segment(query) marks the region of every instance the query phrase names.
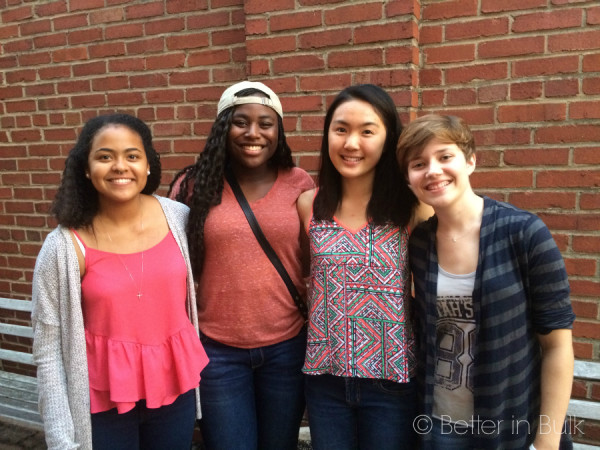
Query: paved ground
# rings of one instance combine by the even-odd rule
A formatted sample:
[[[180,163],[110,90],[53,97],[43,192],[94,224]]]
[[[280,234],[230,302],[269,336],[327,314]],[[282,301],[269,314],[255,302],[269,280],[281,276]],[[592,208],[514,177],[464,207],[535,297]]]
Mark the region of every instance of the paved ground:
[[[0,450],[12,450],[35,449],[46,449],[43,432],[27,429],[22,427],[18,427],[8,423],[0,422]]]
[[[0,450],[43,450],[47,448],[45,444],[44,434],[43,432],[16,426],[0,421]],[[203,446],[194,444],[191,450],[201,450]]]
[[[0,421],[0,450],[29,450],[38,449],[42,450],[46,449],[45,441],[43,432],[20,427],[4,422]],[[299,443],[298,450],[308,450],[312,448],[309,443],[305,441]],[[202,446],[195,443],[191,450],[202,450]],[[301,439],[307,437],[301,433]]]

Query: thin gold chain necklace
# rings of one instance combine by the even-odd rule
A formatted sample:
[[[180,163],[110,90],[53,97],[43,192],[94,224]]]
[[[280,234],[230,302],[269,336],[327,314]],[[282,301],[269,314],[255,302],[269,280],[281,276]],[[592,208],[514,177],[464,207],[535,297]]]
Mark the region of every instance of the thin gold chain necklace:
[[[119,260],[126,270],[134,286],[137,291],[137,297],[139,301],[143,295],[144,268],[144,250],[142,250],[141,255],[141,273],[140,282],[138,287],[132,274],[125,262],[122,259],[120,253],[115,253]],[[144,229],[143,214],[140,219],[141,234],[143,235]],[[107,230],[105,232],[110,242],[113,243],[112,239]]]
[[[439,229],[437,234],[445,239],[450,240],[454,243],[473,232],[475,228],[479,225],[480,225],[480,222],[477,222],[472,225],[471,225],[467,231],[462,234],[458,236],[451,236],[448,234],[445,235],[439,232]]]

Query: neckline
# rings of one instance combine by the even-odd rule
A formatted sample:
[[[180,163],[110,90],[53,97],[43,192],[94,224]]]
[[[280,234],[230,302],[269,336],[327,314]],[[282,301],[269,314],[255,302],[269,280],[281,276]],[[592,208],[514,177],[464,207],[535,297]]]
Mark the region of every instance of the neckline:
[[[438,270],[446,276],[450,278],[460,279],[464,279],[474,277],[476,274],[476,270],[469,273],[459,274],[450,272],[446,270],[438,263]]]
[[[92,250],[98,252],[106,254],[124,256],[132,256],[139,255],[143,253],[151,251],[162,244],[172,233],[170,229],[169,229],[164,237],[160,239],[157,243],[147,248],[137,252],[127,253],[121,253],[102,250],[92,247],[86,246],[88,250]]]
[[[333,217],[333,221],[338,225],[348,231],[354,234],[356,234],[368,227],[370,226],[370,221],[368,220],[362,225],[358,228],[354,229],[348,226],[338,218],[334,215]]]
[[[281,177],[281,171],[278,169],[276,172],[276,177],[272,185],[263,197],[260,198],[253,201],[248,201],[248,199],[246,199],[249,205],[252,205],[257,204],[263,201],[268,198],[275,189],[275,188],[278,184]],[[231,186],[227,180],[225,180],[228,187],[231,192],[234,196],[232,187]],[[241,190],[241,185],[240,188]]]

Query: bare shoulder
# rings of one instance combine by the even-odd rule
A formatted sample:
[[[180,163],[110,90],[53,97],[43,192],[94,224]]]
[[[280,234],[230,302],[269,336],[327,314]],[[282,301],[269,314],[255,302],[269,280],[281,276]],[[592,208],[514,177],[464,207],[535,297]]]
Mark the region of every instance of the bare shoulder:
[[[79,267],[80,273],[80,277],[83,277],[85,273],[85,257],[82,248],[79,244],[78,239],[75,234],[73,230],[68,230],[77,256]],[[76,231],[80,235],[82,240],[85,239],[86,242],[89,242],[90,237],[89,232],[86,228],[81,228]]]
[[[153,241],[159,242],[169,230],[169,225],[166,214],[169,214],[171,221],[178,221],[182,224],[186,222],[187,218],[187,208],[186,206],[168,198],[149,195],[142,195],[142,203],[144,206],[144,228],[149,234],[146,239],[150,238]]]
[[[431,206],[420,202],[415,211],[411,220],[410,225],[410,230],[414,230],[416,226],[425,221],[434,215],[434,211]]]

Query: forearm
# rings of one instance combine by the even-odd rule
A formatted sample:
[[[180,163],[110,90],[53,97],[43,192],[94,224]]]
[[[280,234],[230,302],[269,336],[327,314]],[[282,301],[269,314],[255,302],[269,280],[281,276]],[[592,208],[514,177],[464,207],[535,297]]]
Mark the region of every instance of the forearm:
[[[60,347],[60,331],[58,327],[37,322],[34,328],[34,341],[33,350],[35,362],[38,367],[39,403],[46,436],[46,441],[49,449],[69,449],[78,447],[74,439],[74,427],[67,397],[66,377],[62,363]]]
[[[574,359],[570,330],[554,330],[547,336],[539,336],[542,347],[541,392],[540,421],[534,444],[535,450],[558,449],[571,393]],[[556,332],[556,336],[549,336]]]

